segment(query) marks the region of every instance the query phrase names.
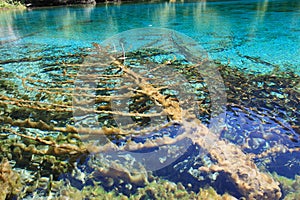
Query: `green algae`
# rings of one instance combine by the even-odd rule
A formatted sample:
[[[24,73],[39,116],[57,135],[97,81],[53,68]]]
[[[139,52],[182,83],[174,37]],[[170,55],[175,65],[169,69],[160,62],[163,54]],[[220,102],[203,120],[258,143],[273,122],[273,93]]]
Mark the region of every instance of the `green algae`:
[[[300,199],[300,176],[298,175],[295,176],[294,179],[286,178],[288,177],[281,176],[276,173],[273,173],[273,176],[276,180],[280,182],[281,186],[283,189],[285,193],[285,195],[284,200],[296,200]]]
[[[95,200],[99,199],[108,200],[114,199],[119,200],[124,200],[128,199],[128,197],[124,195],[120,194],[117,195],[115,192],[111,191],[106,191],[103,187],[99,186],[86,186],[84,187],[80,190],[76,188],[69,186],[68,186],[60,189],[60,197],[56,198],[59,200],[62,200],[68,198],[76,200],[86,199]]]
[[[29,139],[25,137],[11,137],[12,133],[3,131],[2,139],[0,143],[0,158],[7,158],[16,162],[16,167],[38,172],[38,178],[26,183],[28,188],[23,196],[34,192],[46,178],[47,186],[43,186],[48,195],[62,195],[57,199],[63,199],[63,197],[68,197],[72,199],[83,199],[87,198],[94,199],[187,199],[226,199],[231,195],[225,195],[221,196],[212,188],[205,189],[201,188],[199,193],[189,191],[179,183],[175,184],[173,182],[156,179],[150,182],[126,195],[117,190],[111,190],[106,188],[114,184],[103,182],[90,186],[85,186],[81,189],[76,188],[65,182],[53,192],[51,194],[52,189],[58,181],[60,175],[72,173],[84,162],[86,156],[90,156],[80,153],[56,153],[55,146],[42,143],[38,140]],[[259,76],[249,75],[245,76],[242,72],[228,69],[224,66],[219,67],[228,88],[229,102],[240,103],[255,109],[255,107],[248,104],[250,98],[260,104],[267,97],[272,97],[275,102],[283,108],[290,110],[290,117],[293,113],[292,110],[297,106],[298,96],[288,89],[297,87],[297,81],[300,77],[285,74],[286,81],[282,82],[282,77],[271,75]],[[42,111],[32,108],[23,108],[19,106],[3,105],[3,114],[11,116],[14,120],[32,118],[37,122],[42,120],[48,123],[54,123],[51,126],[58,124],[62,126],[66,124],[65,119],[70,117],[70,113],[58,112],[53,111],[49,112]],[[48,131],[38,127],[34,130],[29,127],[13,127],[2,122],[6,126],[15,130],[25,135],[30,135],[38,137],[50,143],[48,144],[62,145],[66,144],[81,147],[84,145],[77,134],[67,134]],[[64,105],[69,105],[70,97],[66,102],[54,95],[55,93],[43,96],[32,93],[34,96],[29,92],[27,97],[24,95],[17,95],[22,99],[31,99],[36,102],[47,100],[54,103]],[[299,188],[291,182],[287,181],[286,186],[282,187],[287,191],[285,198],[296,199]],[[194,79],[197,73],[192,69],[186,69],[186,65],[179,65],[177,69],[186,74],[187,79]],[[0,87],[6,90],[10,89],[14,91],[18,90],[17,86],[9,81],[3,81]],[[199,78],[194,85],[198,92],[203,91],[208,93],[203,80]],[[202,104],[204,112],[210,113],[209,106],[209,99]],[[130,107],[134,110],[141,107],[138,103]],[[39,87],[40,82],[36,81],[34,87]],[[270,104],[269,108],[273,109],[271,100],[266,106]],[[259,93],[258,89],[263,89],[265,93]],[[287,95],[287,99],[279,98],[283,95]],[[292,121],[296,128],[298,121]],[[239,99],[242,92],[242,101]],[[255,100],[256,95],[261,97]],[[127,187],[132,187],[128,182]],[[62,69],[50,69],[53,71]],[[125,180],[120,180],[120,184]],[[85,173],[83,176],[89,176]]]
[[[184,186],[180,183],[176,184],[166,180],[158,179],[139,189],[134,193],[129,196],[121,193],[115,190],[106,191],[101,185],[96,184],[96,182],[94,186],[86,186],[81,189],[80,190],[76,188],[69,185],[64,185],[65,183],[61,181],[57,182],[57,181],[52,184],[55,188],[59,188],[59,197],[54,198],[60,200],[67,198],[77,200],[87,199],[92,200],[99,200],[97,199],[105,200],[109,200],[113,199],[120,200],[143,200],[147,199],[156,200],[177,200],[175,199],[189,200],[193,199],[198,200],[222,200],[233,199],[235,198],[227,194],[220,195],[211,187],[204,189],[201,188],[198,193],[191,191],[187,191]]]
[[[80,157],[85,155],[75,153],[71,154],[63,153],[59,154],[55,153],[55,147],[49,146],[37,141],[26,138],[8,138],[3,135],[2,139],[0,142],[0,158],[7,158],[12,159],[16,162],[16,167],[25,168],[39,172],[42,176],[51,174],[55,177],[59,176],[60,174],[70,172],[74,167],[74,163],[77,162]],[[50,142],[53,141],[58,143],[56,144],[68,144],[72,145],[81,146],[81,142],[75,139],[72,133],[65,136],[59,133],[55,140],[54,134],[52,137],[46,136],[45,140]]]
[[[192,191],[188,192],[186,188],[180,183],[175,184],[175,183],[160,179],[158,181],[154,181],[150,183],[145,187],[143,188],[139,188],[137,193],[136,195],[132,195],[129,199],[135,200],[146,199],[157,199],[174,200],[178,199],[187,200],[193,199],[202,200],[224,200],[228,199],[233,198],[231,195],[227,194],[219,195],[212,187],[206,188],[200,188],[200,189],[199,193],[194,192]]]
[[[21,193],[23,186],[21,182],[21,178],[19,174],[13,170],[12,169],[7,159],[5,158],[3,158],[1,163],[0,164],[0,189],[1,187],[0,194],[0,199],[2,200],[9,199],[13,199],[17,197]]]

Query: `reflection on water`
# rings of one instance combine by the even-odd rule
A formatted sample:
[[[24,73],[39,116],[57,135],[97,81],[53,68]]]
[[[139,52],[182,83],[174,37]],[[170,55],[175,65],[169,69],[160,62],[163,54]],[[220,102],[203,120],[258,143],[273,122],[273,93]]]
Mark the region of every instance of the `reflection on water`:
[[[1,12],[0,13],[0,30],[1,30],[0,34],[1,44],[3,40],[12,40],[12,41],[18,38],[19,36],[17,35],[19,35],[17,31],[13,25],[14,25],[16,16],[22,16],[22,14],[26,11],[22,10],[5,10]]]
[[[114,34],[135,28],[149,27],[163,27],[177,30],[197,40],[210,54],[213,58],[225,64],[229,62],[232,67],[237,67],[250,72],[253,71],[262,73],[271,71],[275,68],[279,68],[284,71],[291,71],[299,73],[299,58],[300,53],[299,28],[299,2],[292,0],[285,2],[264,0],[256,2],[243,1],[239,2],[212,2],[200,1],[196,3],[186,3],[178,2],[174,3],[130,4],[114,5],[83,7],[54,8],[50,10],[40,9],[25,11],[17,14],[17,12],[1,12],[1,39],[2,43],[8,42],[12,39],[23,38],[24,43],[53,44],[60,45],[91,46],[91,42],[100,42]],[[255,63],[253,60],[261,60]]]

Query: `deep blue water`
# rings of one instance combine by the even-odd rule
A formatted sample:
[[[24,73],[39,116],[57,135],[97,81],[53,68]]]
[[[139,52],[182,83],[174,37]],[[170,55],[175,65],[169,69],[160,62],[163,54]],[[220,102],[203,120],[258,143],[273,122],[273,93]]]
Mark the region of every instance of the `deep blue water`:
[[[277,80],[272,82],[276,88],[270,93],[266,92],[265,99],[260,99],[259,95],[254,92],[253,103],[243,103],[244,109],[237,106],[228,106],[226,113],[226,127],[220,136],[240,146],[247,153],[259,153],[278,144],[282,144],[291,148],[299,147],[299,129],[292,128],[299,125],[299,102],[300,84],[299,80],[300,66],[300,0],[235,0],[235,1],[191,2],[176,2],[112,4],[82,7],[78,6],[33,9],[24,11],[0,11],[0,66],[4,72],[12,72],[21,77],[34,73],[39,73],[39,78],[44,79],[50,78],[47,70],[59,63],[81,60],[79,54],[92,47],[92,43],[100,43],[114,35],[128,30],[151,27],[172,29],[189,37],[200,44],[208,54],[211,60],[255,77],[261,75],[271,76],[287,72],[295,75],[294,85],[292,89],[296,91],[296,102],[290,110],[281,105],[274,104],[274,109],[267,105],[272,98],[284,98],[285,93],[279,93],[284,85],[276,86]],[[292,154],[281,154],[275,157],[271,163],[260,164],[264,161],[257,161],[258,164],[265,165],[270,172],[274,171],[290,178],[299,175],[299,165],[300,155],[298,151]],[[252,107],[258,107],[259,112],[253,111]],[[11,92],[3,91],[5,95]],[[256,84],[263,85],[263,81]]]

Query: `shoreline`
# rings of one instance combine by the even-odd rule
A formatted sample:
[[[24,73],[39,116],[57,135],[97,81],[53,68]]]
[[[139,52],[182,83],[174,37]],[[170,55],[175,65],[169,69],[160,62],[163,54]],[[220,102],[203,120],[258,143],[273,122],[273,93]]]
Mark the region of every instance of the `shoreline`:
[[[56,7],[75,6],[93,6],[107,4],[112,4],[131,3],[135,3],[148,2],[152,2],[148,0],[143,0],[139,1],[135,0],[126,0],[120,1],[122,0],[114,1],[116,0],[105,1],[87,0],[87,2],[70,3],[62,2],[61,3],[57,2],[53,4],[48,4],[46,3],[42,5],[43,4],[37,4],[31,3],[23,4],[20,2],[19,1],[14,4],[7,3],[6,0],[0,0],[0,11],[7,10],[18,10],[35,9],[52,8]],[[82,0],[84,1],[86,0]]]
[[[28,8],[24,5],[19,1],[18,1],[13,4],[6,2],[6,0],[0,0],[0,11],[5,10],[15,10],[24,9]]]

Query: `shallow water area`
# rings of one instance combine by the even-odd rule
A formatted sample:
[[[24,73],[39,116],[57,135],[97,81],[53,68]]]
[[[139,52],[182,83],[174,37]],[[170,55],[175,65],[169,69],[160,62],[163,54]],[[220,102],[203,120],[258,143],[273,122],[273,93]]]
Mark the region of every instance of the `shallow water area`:
[[[0,171],[4,174],[0,181],[3,191],[0,197],[24,199],[48,198],[59,199],[65,198],[78,199],[120,198],[143,199],[180,198],[193,199],[200,196],[218,199],[230,195],[236,198],[262,198],[251,181],[257,181],[253,175],[244,174],[243,167],[271,178],[270,188],[263,188],[270,199],[299,199],[300,143],[300,2],[296,0],[264,0],[210,1],[197,1],[157,2],[102,4],[94,6],[74,6],[47,8],[38,8],[22,11],[0,11],[0,162]],[[235,163],[241,163],[241,171],[234,171]],[[281,196],[270,196],[278,192],[280,187]],[[225,148],[223,152],[218,151],[218,146]],[[180,118],[175,113],[184,111]],[[233,165],[227,168],[226,160]],[[242,187],[248,183],[250,190]],[[158,39],[161,33],[165,40]]]

